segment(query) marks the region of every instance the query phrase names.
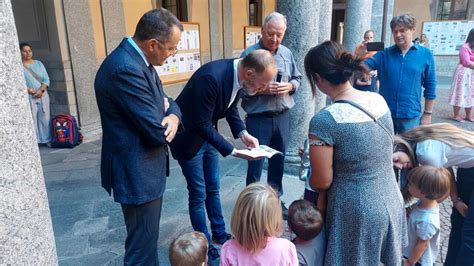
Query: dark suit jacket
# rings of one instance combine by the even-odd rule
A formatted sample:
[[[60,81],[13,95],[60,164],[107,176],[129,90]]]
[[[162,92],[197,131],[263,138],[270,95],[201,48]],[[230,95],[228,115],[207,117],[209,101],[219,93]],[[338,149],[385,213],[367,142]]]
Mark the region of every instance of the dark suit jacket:
[[[154,76],[140,55],[125,38],[121,43],[104,61],[97,72],[95,80],[95,87],[96,97],[100,113],[103,132],[101,166],[102,185],[109,193],[113,190],[115,201],[125,204],[142,204],[158,198],[162,196],[165,188],[168,154],[167,143],[164,134],[166,127],[161,126],[161,120],[167,115],[174,114],[181,118],[179,107],[169,97],[170,107],[166,114],[164,110],[164,93],[158,75]]]
[[[229,155],[233,149],[233,145],[217,132],[217,121],[225,117],[229,124],[234,138],[238,138],[238,133],[245,129],[244,124],[239,115],[237,107],[238,98],[235,100],[230,108],[228,108],[231,98],[233,87],[234,78],[233,59],[226,59],[210,62],[200,67],[192,76],[176,100],[183,114],[183,123],[185,131],[177,136],[170,145],[173,157],[178,160],[189,160],[198,152],[204,141],[206,141],[212,145],[224,156]]]

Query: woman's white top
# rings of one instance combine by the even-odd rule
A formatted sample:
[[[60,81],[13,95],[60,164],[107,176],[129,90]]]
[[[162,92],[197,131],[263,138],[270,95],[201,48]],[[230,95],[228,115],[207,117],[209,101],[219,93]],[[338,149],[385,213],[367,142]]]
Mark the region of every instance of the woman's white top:
[[[474,148],[470,147],[466,147],[460,148],[456,147],[452,147],[445,143],[441,141],[435,140],[425,140],[418,143],[416,147],[416,154],[418,161],[421,165],[428,165],[447,168],[449,167],[456,166],[462,168],[469,168],[474,167]]]

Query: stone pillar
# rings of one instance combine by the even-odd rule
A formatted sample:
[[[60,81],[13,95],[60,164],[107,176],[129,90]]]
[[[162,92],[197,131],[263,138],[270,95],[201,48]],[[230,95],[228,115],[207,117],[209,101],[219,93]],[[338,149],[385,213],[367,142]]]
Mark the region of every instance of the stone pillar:
[[[385,5],[384,10],[384,18],[383,22],[384,28],[382,36],[382,41],[384,41],[385,45],[385,47],[389,47],[391,45],[392,33],[391,35],[390,21],[392,20],[394,9],[394,0],[384,0]]]
[[[382,39],[383,19],[384,5],[384,1],[380,1],[374,0],[372,3],[371,25],[370,30],[371,28],[374,32],[374,41],[383,41]]]
[[[230,1],[223,1],[222,5],[222,9],[223,15],[222,14],[223,22],[223,28],[222,26],[223,34],[223,50],[224,58],[232,58],[234,57],[233,52],[233,36],[232,15],[232,2]]]
[[[125,24],[125,19],[124,14],[123,5],[115,0],[100,0],[103,18],[106,49],[107,54],[109,54],[119,45],[122,40],[126,35]]]
[[[331,39],[332,14],[333,10],[333,0],[320,0],[319,24],[319,30],[318,43],[321,43],[327,40]]]
[[[299,70],[304,74],[304,58],[309,49],[318,43],[319,24],[320,0],[301,0],[297,1],[277,0],[277,11],[281,13],[287,17],[288,27],[283,42],[293,53]],[[289,140],[286,153],[285,170],[286,173],[296,175],[299,170],[300,159],[298,155],[298,149],[303,146],[304,140],[307,139],[309,123],[314,113],[315,102],[312,96],[309,84],[305,76],[303,75],[301,86],[293,96],[296,104],[290,111],[291,122]]]
[[[333,9],[333,0],[320,0],[319,23],[319,29],[318,44],[331,39],[332,15]],[[319,92],[315,97],[315,113],[320,112],[318,111],[325,107],[327,102],[327,98],[325,94]]]
[[[0,125],[0,247],[0,265],[57,265],[58,263],[52,225],[39,152],[36,140],[31,112],[29,107],[22,65],[18,45],[18,38],[10,0],[0,0],[0,32],[2,36],[0,40],[0,49],[2,53],[0,60]]]
[[[355,48],[363,39],[363,33],[371,27],[371,20],[372,0],[347,0],[344,25],[344,34],[343,43],[348,51],[353,52]]]
[[[222,31],[222,0],[209,0],[209,21],[210,43],[211,61],[217,60],[223,58],[223,54]]]
[[[96,72],[100,63],[97,54],[96,44],[103,46],[103,55],[105,58],[105,43],[97,44],[96,36],[94,34],[94,27],[91,15],[91,4],[101,5],[97,2],[91,1],[63,1],[64,16],[65,18],[70,55],[71,60],[77,99],[79,114],[79,118],[81,126],[84,131],[88,131],[92,128],[94,128],[100,124],[100,117],[95,97],[94,86],[94,80]]]

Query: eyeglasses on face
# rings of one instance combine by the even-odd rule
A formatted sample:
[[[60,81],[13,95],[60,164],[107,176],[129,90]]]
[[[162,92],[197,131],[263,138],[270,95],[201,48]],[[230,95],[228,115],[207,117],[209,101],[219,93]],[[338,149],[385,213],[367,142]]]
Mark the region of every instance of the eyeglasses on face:
[[[157,39],[153,39],[155,40],[160,44],[160,48],[162,49],[166,49],[170,56],[173,56],[177,54],[178,50],[178,48],[176,47],[166,47],[166,45],[161,41]]]

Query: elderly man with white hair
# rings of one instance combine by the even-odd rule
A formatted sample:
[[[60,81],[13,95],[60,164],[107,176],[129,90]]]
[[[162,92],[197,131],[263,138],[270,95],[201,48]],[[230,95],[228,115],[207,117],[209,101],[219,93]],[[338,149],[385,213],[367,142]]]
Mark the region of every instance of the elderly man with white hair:
[[[276,155],[269,159],[267,181],[281,195],[283,194],[282,181],[284,169],[284,156],[286,149],[289,133],[290,121],[289,110],[293,107],[295,103],[292,96],[299,87],[302,76],[298,70],[296,64],[293,54],[288,48],[281,44],[287,27],[287,21],[284,15],[274,12],[266,17],[261,31],[262,36],[259,42],[243,51],[240,57],[245,57],[249,52],[259,49],[264,49],[270,51],[277,64],[277,73],[273,82],[268,85],[265,91],[253,96],[247,96],[242,99],[242,107],[247,112],[246,127],[250,134],[258,139],[260,144],[266,145],[282,152],[282,155]],[[263,164],[263,160],[249,161],[246,182],[247,185],[260,180]],[[287,210],[282,201],[285,218],[287,213]]]

